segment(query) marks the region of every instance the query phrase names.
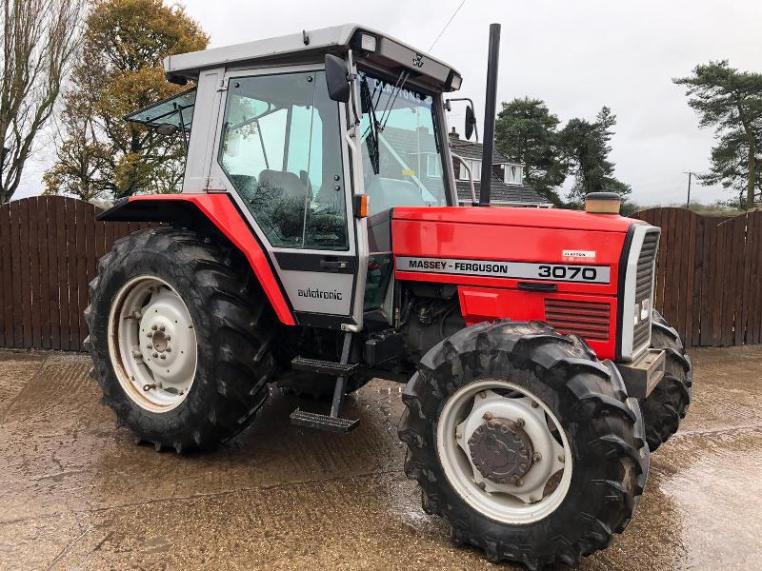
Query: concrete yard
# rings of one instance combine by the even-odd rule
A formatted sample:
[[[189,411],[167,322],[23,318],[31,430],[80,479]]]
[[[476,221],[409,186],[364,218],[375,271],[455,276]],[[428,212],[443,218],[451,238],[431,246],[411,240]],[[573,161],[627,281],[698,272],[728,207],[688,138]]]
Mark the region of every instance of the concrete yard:
[[[395,432],[402,409],[399,385],[375,380],[350,401],[349,414],[361,418],[360,428],[345,436],[308,432],[288,425],[288,413],[300,403],[274,389],[272,399],[254,425],[222,450],[210,454],[181,457],[134,444],[130,431],[116,428],[113,412],[101,405],[98,388],[87,376],[89,360],[76,354],[0,352],[0,569],[497,569],[473,550],[451,546],[443,522],[422,512],[416,487],[402,472],[403,449]],[[696,373],[695,402],[679,434],[653,455],[650,481],[633,523],[607,550],[583,561],[583,570],[760,569],[762,563],[762,347],[693,350]]]

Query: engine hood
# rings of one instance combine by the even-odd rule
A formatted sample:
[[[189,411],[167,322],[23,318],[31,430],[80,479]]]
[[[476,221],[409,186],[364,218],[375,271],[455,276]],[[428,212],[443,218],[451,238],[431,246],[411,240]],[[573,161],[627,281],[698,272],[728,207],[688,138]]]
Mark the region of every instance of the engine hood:
[[[433,208],[419,207],[398,207],[393,210],[393,220],[400,220],[454,223],[477,225],[566,229],[625,233],[634,224],[641,224],[645,222],[616,215],[594,214],[578,211],[558,209],[516,208],[488,207],[437,207]]]
[[[404,207],[392,209],[392,249],[398,278],[465,284],[476,284],[494,287],[515,287],[520,279],[555,283],[558,292],[616,294],[618,285],[618,269],[629,230],[645,223],[616,215],[596,215],[577,211],[548,209],[456,207]],[[575,279],[555,280],[551,272],[563,273],[572,265],[592,268],[584,275],[596,274],[593,280]],[[489,271],[496,262],[506,262],[510,269],[503,273]],[[488,263],[483,271],[472,264],[480,261]],[[585,277],[572,268],[570,274],[579,278]],[[565,266],[556,270],[547,264]],[[506,264],[496,264],[495,268],[503,268]]]

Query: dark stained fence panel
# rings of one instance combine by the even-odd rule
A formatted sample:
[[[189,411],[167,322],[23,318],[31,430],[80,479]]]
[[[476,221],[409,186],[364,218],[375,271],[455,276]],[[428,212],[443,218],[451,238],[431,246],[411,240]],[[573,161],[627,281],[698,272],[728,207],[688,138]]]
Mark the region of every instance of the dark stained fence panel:
[[[96,221],[97,209],[90,204],[64,197],[32,197],[0,206],[0,347],[57,349],[80,351],[87,332],[83,312],[88,302],[88,284],[95,276],[98,259],[108,251],[116,239],[151,225],[131,223],[105,223]],[[641,211],[635,216],[663,228],[657,264],[655,305],[680,332],[687,346],[719,346],[762,343],[762,212],[753,212],[734,217],[705,217],[681,208],[659,208]]]
[[[655,294],[655,306],[680,333],[687,347],[694,346],[725,346],[762,343],[762,216],[762,212],[756,211],[734,217],[712,217],[702,216],[681,208],[657,208],[638,212],[636,217],[662,228],[662,239],[657,264],[657,282]]]
[[[88,333],[83,314],[89,299],[88,284],[95,276],[98,259],[110,249],[114,239],[151,225],[147,224],[118,224],[99,222],[95,219],[98,209],[88,203],[66,197],[31,197],[0,206],[0,347],[13,348],[33,348],[75,351],[83,350],[82,342]]]

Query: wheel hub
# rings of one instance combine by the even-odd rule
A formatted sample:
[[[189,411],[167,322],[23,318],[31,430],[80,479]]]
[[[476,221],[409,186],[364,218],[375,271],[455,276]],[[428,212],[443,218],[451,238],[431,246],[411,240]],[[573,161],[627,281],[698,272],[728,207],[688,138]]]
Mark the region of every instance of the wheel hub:
[[[521,423],[505,418],[488,418],[485,422],[475,429],[468,441],[468,446],[472,463],[484,478],[499,484],[516,483],[527,474],[532,467],[534,450],[531,439],[523,428]]]
[[[186,397],[194,379],[197,359],[197,344],[192,320],[189,312],[181,297],[169,284],[153,276],[141,276],[127,282],[117,294],[109,319],[109,328],[112,334],[109,340],[109,349],[112,362],[117,364],[116,370],[121,384],[130,398],[142,407],[153,412],[165,412],[179,405]]]
[[[571,452],[561,425],[549,407],[529,391],[508,381],[487,379],[471,383],[463,387],[449,398],[441,414],[437,434],[438,451],[449,479],[464,497],[481,511],[500,521],[521,522],[533,521],[557,508],[568,490],[571,476]]]

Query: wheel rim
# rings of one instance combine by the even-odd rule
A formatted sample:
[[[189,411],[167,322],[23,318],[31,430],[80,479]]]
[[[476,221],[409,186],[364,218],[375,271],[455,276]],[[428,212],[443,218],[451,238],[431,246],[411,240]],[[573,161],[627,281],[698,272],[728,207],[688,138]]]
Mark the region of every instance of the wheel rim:
[[[197,344],[193,322],[187,307],[175,289],[163,280],[154,276],[146,275],[131,279],[117,293],[109,315],[109,352],[111,361],[120,384],[130,399],[144,409],[160,413],[167,412],[177,407],[186,399],[194,380],[197,362]]]
[[[493,520],[508,524],[528,524],[546,518],[561,505],[570,488],[572,471],[572,454],[566,434],[556,416],[541,399],[526,389],[508,381],[488,379],[474,382],[459,389],[445,403],[437,424],[437,451],[447,479],[459,495],[474,509]]]

